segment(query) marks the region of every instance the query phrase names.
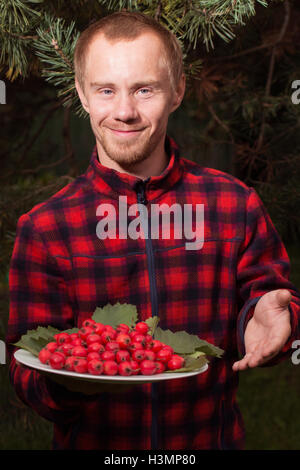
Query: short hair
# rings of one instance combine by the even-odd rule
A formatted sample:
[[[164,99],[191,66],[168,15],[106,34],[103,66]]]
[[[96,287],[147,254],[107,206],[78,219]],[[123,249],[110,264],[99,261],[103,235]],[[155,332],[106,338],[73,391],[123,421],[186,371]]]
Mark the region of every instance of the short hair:
[[[154,32],[162,41],[165,48],[165,57],[167,64],[172,89],[176,90],[183,72],[183,56],[181,46],[179,41],[174,34],[153,18],[140,12],[121,11],[105,16],[88,26],[80,35],[76,43],[74,53],[74,63],[75,75],[82,89],[84,89],[85,67],[86,56],[89,46],[94,38],[99,34],[103,34],[105,38],[114,42],[122,39],[131,40],[135,39],[145,32]]]

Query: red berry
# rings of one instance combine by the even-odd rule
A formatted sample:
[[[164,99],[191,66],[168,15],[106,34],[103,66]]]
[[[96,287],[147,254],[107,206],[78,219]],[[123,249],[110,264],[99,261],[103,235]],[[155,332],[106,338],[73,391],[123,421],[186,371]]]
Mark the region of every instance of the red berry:
[[[78,334],[77,333],[73,333],[69,335],[70,337],[71,342],[72,342],[76,339],[79,338]]]
[[[108,360],[104,362],[103,363],[103,373],[106,375],[111,375],[113,376],[117,374],[118,372],[118,363],[112,360]],[[105,354],[104,352],[103,354]]]
[[[77,357],[74,361],[73,366],[74,364],[74,371],[78,373],[85,373],[87,372],[88,362],[86,358],[82,357]]]
[[[159,351],[161,348],[162,350],[163,344],[160,342],[162,341],[157,340],[153,340],[152,348],[151,348],[155,353]]]
[[[87,349],[85,347],[81,346],[74,346],[73,350],[72,351],[72,355],[78,357],[86,357],[87,355]]]
[[[82,327],[86,328],[87,327],[91,327],[93,328],[96,322],[92,319],[91,318],[84,320],[82,324]]]
[[[74,346],[73,347],[72,343],[66,342],[59,347],[59,350],[61,350],[61,352],[67,356],[68,356],[72,355],[72,351]]]
[[[130,361],[132,371],[132,375],[137,375],[139,373],[140,369],[139,363],[137,361],[133,360]]]
[[[87,340],[86,339],[90,334],[94,333],[94,331],[92,327],[86,326],[88,327],[82,327],[79,331],[78,333],[80,338],[83,340]]]
[[[163,349],[168,350],[173,354],[174,354],[174,351],[172,347],[168,345],[164,344],[163,345]]]
[[[56,351],[57,347],[57,343],[55,342],[49,342],[45,347],[46,349],[52,353]]]
[[[96,323],[93,325],[94,333],[95,333],[99,335],[101,335],[105,329],[105,325],[101,323]]]
[[[119,344],[115,341],[111,341],[109,342],[105,345],[105,349],[108,351],[111,351],[115,353],[120,350],[120,348]]]
[[[64,367],[65,369],[70,371],[74,371],[74,361],[78,359],[79,358],[77,358],[73,356],[69,356],[68,358],[67,356]]]
[[[100,336],[98,334],[92,333],[90,334],[86,337],[86,341],[87,345],[94,343],[99,343],[100,341]]]
[[[97,342],[89,344],[87,348],[88,352],[96,352],[101,353],[105,351],[105,349],[104,345],[99,342]]]
[[[119,324],[116,329],[116,332],[119,333],[128,333],[130,329],[128,325],[124,324]]]
[[[101,357],[99,353],[97,352],[89,352],[87,356],[87,360],[89,361],[97,359],[95,360],[101,360]]]
[[[54,334],[54,338],[58,344],[62,344],[66,342],[70,342],[71,340],[70,335],[62,332],[63,333],[59,333],[55,335]]]
[[[155,374],[156,370],[156,363],[153,361],[145,360],[140,363],[140,368],[142,376],[143,375],[151,375]]]
[[[95,359],[88,362],[88,371],[90,374],[97,375],[101,375],[103,372],[103,364],[100,360],[96,359]]]
[[[131,338],[132,342],[138,342],[142,344],[144,347],[146,344],[146,339],[145,335],[139,333],[135,333]]]
[[[153,361],[155,361],[156,357],[156,353],[151,350],[145,350],[145,359]]]
[[[38,357],[40,361],[44,364],[49,364],[49,360],[51,356],[52,353],[47,349],[45,348],[43,348],[39,353]]]
[[[163,348],[159,350],[156,354],[156,360],[161,362],[166,363],[171,359],[172,355],[173,355],[171,350],[167,348],[163,347]]]
[[[116,352],[115,358],[117,363],[120,363],[124,361],[129,361],[130,359],[130,355],[129,351],[125,350],[120,350]]]
[[[184,358],[178,355],[174,354],[171,358],[167,363],[167,366],[169,370],[174,370],[182,368],[184,366],[185,362]]]
[[[84,342],[78,335],[76,338],[72,339],[71,345],[72,344],[74,346],[81,346],[85,343]]]
[[[132,352],[136,350],[143,349],[144,349],[142,343],[138,342],[131,342],[128,347],[128,350]]]
[[[116,338],[116,341],[119,345],[121,349],[127,349],[130,343],[131,343],[131,339],[129,335],[125,333],[119,333]]]
[[[127,361],[123,361],[125,362],[121,362],[118,366],[118,371],[121,376],[128,376],[132,375],[132,371],[131,362]]]
[[[134,351],[133,350],[131,357],[132,355],[132,359],[138,362],[140,362],[146,359],[146,351],[143,349],[138,349]]]
[[[156,372],[155,372],[156,374],[163,373],[166,369],[166,367],[164,363],[160,362],[155,362],[156,366]]]
[[[50,364],[53,369],[59,370],[63,368],[65,363],[65,358],[63,354],[59,352],[55,352],[50,356],[49,361]]]
[[[140,322],[138,322],[135,326],[135,330],[139,333],[145,335],[146,335],[149,329],[148,324],[142,321]]]
[[[106,344],[111,341],[115,339],[116,335],[116,332],[112,332],[111,330],[106,330],[100,335],[101,341],[104,344]]]
[[[101,354],[101,360],[104,361],[114,361],[115,359],[115,353],[112,351],[106,351]]]

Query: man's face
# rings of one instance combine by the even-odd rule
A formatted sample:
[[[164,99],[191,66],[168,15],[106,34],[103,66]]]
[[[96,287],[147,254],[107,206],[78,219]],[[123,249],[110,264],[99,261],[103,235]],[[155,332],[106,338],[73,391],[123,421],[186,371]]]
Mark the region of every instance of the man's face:
[[[100,158],[103,153],[110,159],[125,167],[149,158],[154,151],[164,142],[169,114],[177,108],[181,102],[184,92],[184,77],[182,77],[181,84],[176,93],[172,90],[167,66],[163,54],[163,46],[159,38],[150,31],[131,41],[120,40],[114,43],[109,42],[103,35],[98,35],[90,45],[86,59],[84,90],[82,90],[76,80],[76,87],[84,108],[90,115],[91,126],[96,138],[98,151]]]

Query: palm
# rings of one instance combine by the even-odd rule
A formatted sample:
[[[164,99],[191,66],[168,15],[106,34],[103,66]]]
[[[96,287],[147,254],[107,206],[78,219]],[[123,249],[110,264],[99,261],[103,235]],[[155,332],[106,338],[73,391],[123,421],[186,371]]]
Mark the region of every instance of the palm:
[[[291,294],[286,290],[281,289],[275,291],[267,292],[258,302],[255,308],[254,314],[252,318],[248,323],[245,332],[245,349],[246,353],[243,359],[237,362],[233,366],[233,370],[242,370],[248,367],[255,367],[269,360],[279,352],[285,344],[291,333],[290,315],[288,305],[291,299]]]

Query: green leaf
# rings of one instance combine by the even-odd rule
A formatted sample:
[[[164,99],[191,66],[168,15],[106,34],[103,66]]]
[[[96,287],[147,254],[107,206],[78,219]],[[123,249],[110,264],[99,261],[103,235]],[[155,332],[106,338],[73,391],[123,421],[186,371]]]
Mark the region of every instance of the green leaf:
[[[92,319],[99,323],[102,323],[106,325],[109,325],[115,328],[120,324],[123,323],[133,328],[135,324],[138,320],[137,310],[135,305],[125,303],[121,304],[119,302],[113,305],[109,304],[105,305],[103,308],[97,307],[93,314]]]
[[[61,331],[51,326],[45,327],[38,326],[36,330],[28,330],[26,334],[22,335],[20,339],[17,343],[13,344],[18,347],[26,350],[32,353],[33,355],[38,356],[40,350],[44,348],[49,342],[53,341],[53,336]]]
[[[146,322],[149,328],[148,334],[152,336],[154,335],[155,331],[160,320],[158,316],[154,316],[145,320],[145,324]]]
[[[212,356],[221,357],[224,351],[221,349],[205,341],[200,339],[197,335],[193,335],[188,333],[184,331],[173,332],[169,330],[163,330],[159,327],[157,327],[154,334],[154,338],[172,347],[176,353],[181,354],[191,354],[197,351],[202,352],[208,355]]]

